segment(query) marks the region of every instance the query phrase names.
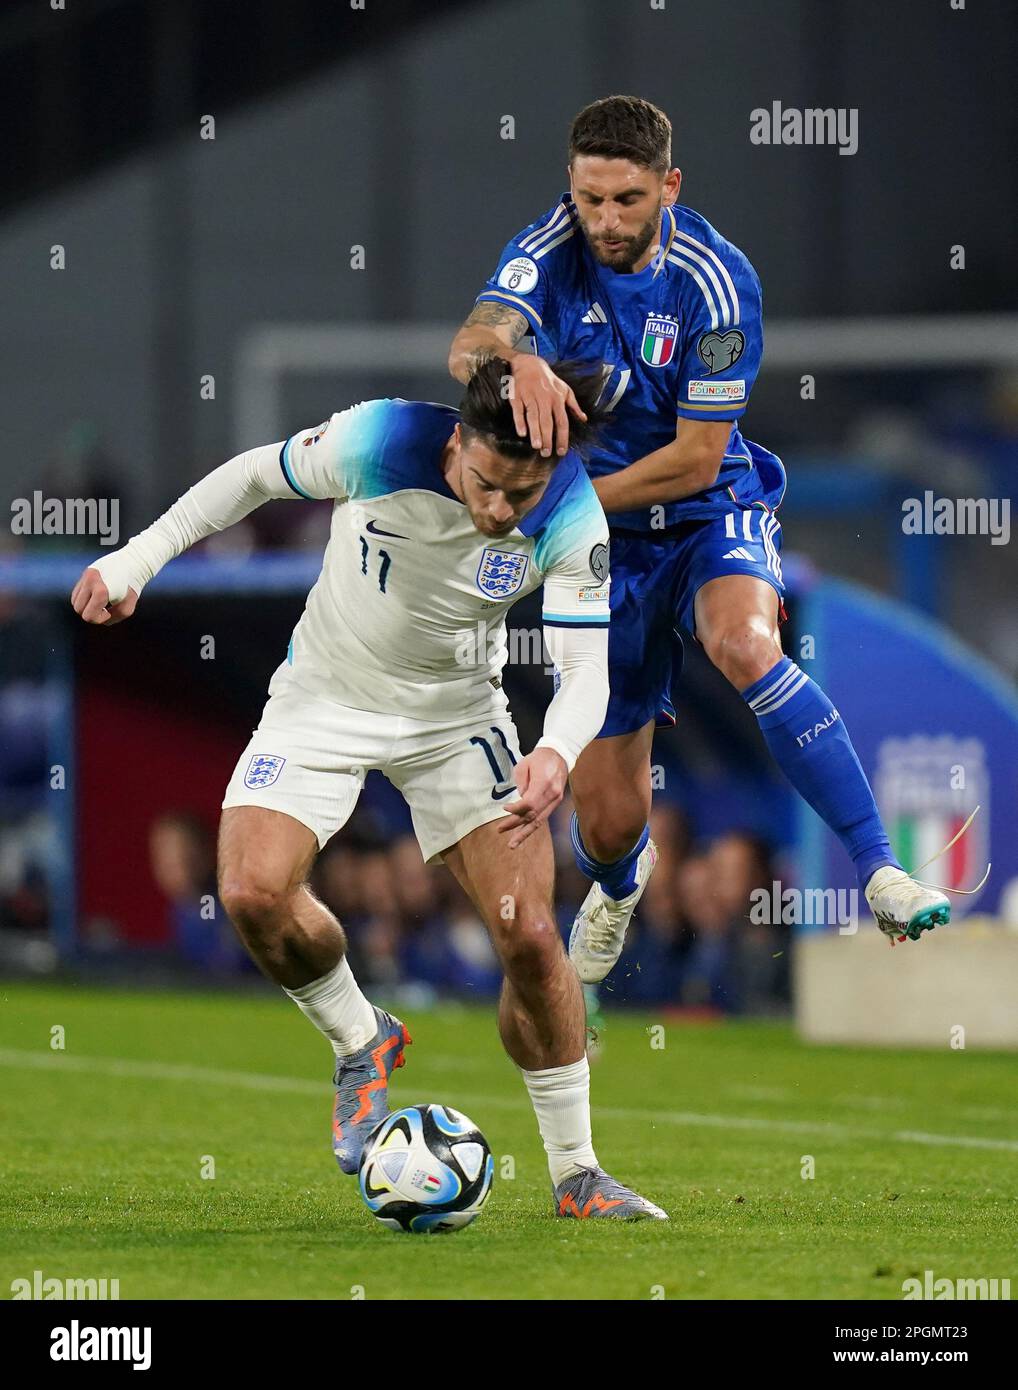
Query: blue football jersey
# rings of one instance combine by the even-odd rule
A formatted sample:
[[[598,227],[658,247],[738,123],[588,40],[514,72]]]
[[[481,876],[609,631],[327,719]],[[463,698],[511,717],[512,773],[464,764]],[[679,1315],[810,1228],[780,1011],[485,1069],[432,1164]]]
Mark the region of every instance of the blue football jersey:
[[[550,360],[593,360],[603,363],[607,378],[601,401],[611,406],[612,418],[587,462],[592,478],[626,466],[674,440],[678,418],[732,421],[732,428],[718,480],[710,489],[677,502],[608,516],[612,526],[653,533],[685,519],[717,515],[736,504],[778,506],[785,487],[784,468],[776,455],[742,436],[738,423],[746,408],[762,354],[761,283],[747,258],[692,209],[679,205],[662,210],[661,251],[643,271],[626,275],[601,265],[589,249],[571,197],[565,193],[555,207],[510,241],[478,301],[504,302],[527,317],[539,352]]]

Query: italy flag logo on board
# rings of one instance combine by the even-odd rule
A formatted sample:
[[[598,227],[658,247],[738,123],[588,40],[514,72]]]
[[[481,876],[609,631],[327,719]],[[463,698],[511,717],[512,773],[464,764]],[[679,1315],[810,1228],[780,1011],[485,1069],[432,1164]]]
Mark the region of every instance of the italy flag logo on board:
[[[872,784],[894,851],[906,870],[916,870],[932,858],[933,862],[922,876],[952,891],[971,888],[977,883],[990,856],[990,781],[985,744],[979,738],[945,734],[884,738],[878,747],[877,766]],[[966,897],[962,902],[952,902],[952,915],[957,917],[971,910],[978,897]],[[957,842],[945,850],[978,805],[980,812]]]
[[[672,358],[678,332],[678,322],[669,316],[651,313],[647,316],[641,350],[642,359],[650,366],[659,367],[666,365]]]

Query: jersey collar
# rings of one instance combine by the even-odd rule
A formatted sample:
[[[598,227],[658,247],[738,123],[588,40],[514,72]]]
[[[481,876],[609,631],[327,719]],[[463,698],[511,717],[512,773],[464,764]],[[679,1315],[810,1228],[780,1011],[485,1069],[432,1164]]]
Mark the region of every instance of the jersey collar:
[[[544,527],[566,493],[584,470],[578,454],[571,450],[557,462],[540,500],[518,523],[516,530],[525,537],[533,536]]]

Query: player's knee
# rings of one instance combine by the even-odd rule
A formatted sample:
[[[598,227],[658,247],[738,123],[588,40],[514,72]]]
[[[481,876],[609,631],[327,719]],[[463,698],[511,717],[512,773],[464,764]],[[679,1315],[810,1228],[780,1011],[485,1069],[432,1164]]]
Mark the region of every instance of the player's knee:
[[[763,624],[750,621],[740,622],[721,628],[707,639],[705,649],[710,660],[738,690],[743,690],[763,677],[781,659],[782,653],[776,634]]]
[[[247,934],[258,936],[275,928],[281,921],[286,908],[288,889],[283,885],[277,885],[252,873],[224,874],[220,881],[219,898],[233,923]]]
[[[548,908],[543,910],[523,911],[517,917],[511,929],[502,934],[499,953],[506,975],[511,979],[533,981],[543,979],[552,973],[563,950],[562,942],[552,911]]]
[[[612,864],[626,855],[640,839],[648,820],[650,807],[642,798],[616,794],[622,789],[616,789],[610,804],[600,803],[590,815],[585,815],[581,825],[581,835],[586,852],[601,864]]]

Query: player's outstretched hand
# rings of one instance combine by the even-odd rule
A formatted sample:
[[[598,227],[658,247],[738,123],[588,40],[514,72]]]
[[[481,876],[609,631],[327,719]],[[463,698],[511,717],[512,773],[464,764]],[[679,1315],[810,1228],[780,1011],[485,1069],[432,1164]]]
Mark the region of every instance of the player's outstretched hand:
[[[538,748],[518,763],[514,770],[515,781],[520,792],[520,799],[506,804],[504,821],[499,826],[500,833],[511,833],[509,849],[516,849],[550,816],[563,799],[568,775],[566,763],[560,754],[549,748]]]
[[[76,613],[87,623],[95,625],[112,625],[132,616],[138,601],[138,595],[134,589],[128,588],[126,595],[120,602],[110,604],[109,591],[98,570],[88,566],[72,590],[71,602]]]
[[[556,375],[544,359],[533,354],[519,353],[512,360],[513,389],[511,400],[514,418],[518,434],[523,437],[529,433],[531,445],[545,457],[550,457],[553,449],[560,457],[569,450],[569,410],[581,421],[587,418],[570,387]]]

